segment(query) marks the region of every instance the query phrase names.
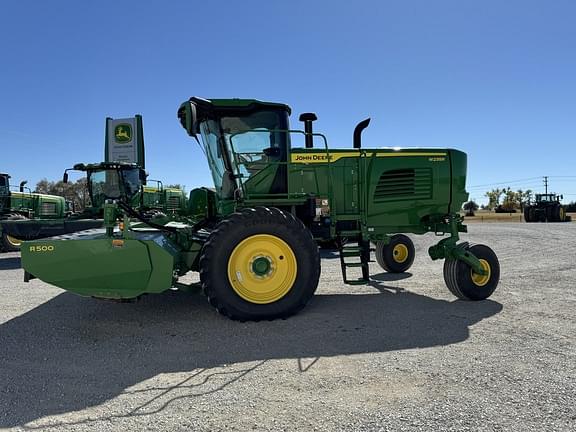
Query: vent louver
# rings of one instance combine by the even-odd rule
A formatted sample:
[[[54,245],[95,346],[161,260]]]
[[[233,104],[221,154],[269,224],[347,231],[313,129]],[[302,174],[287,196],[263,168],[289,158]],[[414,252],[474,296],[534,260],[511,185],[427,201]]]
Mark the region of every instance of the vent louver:
[[[49,216],[53,216],[57,215],[56,204],[57,203],[43,202],[41,205],[41,207],[40,211],[41,215]]]
[[[375,190],[374,197],[374,202],[381,202],[394,201],[408,199],[422,199],[431,198],[432,192],[432,173],[430,168],[422,168],[420,169],[405,169],[385,171],[381,175]]]
[[[168,199],[167,208],[170,210],[176,210],[180,208],[181,204],[180,197],[176,196],[170,196]]]

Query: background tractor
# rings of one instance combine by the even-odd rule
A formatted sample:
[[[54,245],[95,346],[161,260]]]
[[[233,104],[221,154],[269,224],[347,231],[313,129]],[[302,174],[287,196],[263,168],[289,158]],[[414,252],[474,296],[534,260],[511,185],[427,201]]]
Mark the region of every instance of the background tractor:
[[[535,203],[527,203],[524,207],[524,218],[526,222],[564,222],[571,221],[571,217],[566,215],[566,209],[559,201],[564,198],[562,195],[552,194],[535,194]]]
[[[194,97],[179,106],[178,116],[187,133],[198,141],[207,159],[215,188],[197,188],[190,193],[187,214],[176,220],[148,220],[131,205],[141,189],[145,176],[137,166],[108,166],[103,189],[105,230],[97,233],[79,233],[70,238],[54,238],[25,243],[21,256],[26,280],[37,277],[49,283],[81,295],[111,299],[131,299],[147,293],[158,293],[179,285],[177,279],[189,271],[199,272],[202,289],[208,300],[220,313],[237,320],[262,320],[288,317],[302,309],[316,291],[320,274],[320,259],[317,242],[335,242],[338,246],[344,283],[354,284],[368,283],[371,244],[375,244],[376,261],[388,272],[406,272],[414,261],[414,245],[404,233],[449,235],[428,250],[431,259],[444,259],[444,279],[450,291],[459,299],[482,300],[493,294],[499,280],[499,264],[495,253],[487,246],[458,243],[460,232],[467,232],[458,211],[469,196],[465,189],[467,157],[465,153],[451,149],[363,149],[360,136],[370,119],[360,122],[354,132],[352,149],[329,149],[325,136],[313,132],[314,113],[301,114],[304,130],[291,130],[289,124],[290,108],[284,104],[247,99],[205,99]],[[124,221],[121,231],[115,228],[118,218]],[[141,222],[131,227],[131,218]]]
[[[63,182],[68,183],[68,171],[75,170],[85,172],[88,179],[93,179],[87,183],[91,205],[80,212],[75,212],[71,202],[67,202],[61,197],[49,195],[35,194],[20,192],[12,194],[12,208],[0,223],[3,236],[2,243],[5,251],[19,251],[22,240],[32,240],[68,234],[90,229],[103,227],[103,208],[105,199],[101,189],[108,183],[115,182],[114,178],[108,174],[108,167],[115,167],[119,164],[106,162],[95,164],[77,164],[71,169],[65,170]],[[140,210],[145,218],[150,219],[161,217],[172,217],[184,214],[187,210],[187,198],[182,190],[175,188],[164,188],[161,181],[156,181],[157,187],[143,186],[138,194],[134,198],[130,205]],[[1,175],[0,184],[8,181],[9,176]],[[34,207],[38,207],[34,200],[41,202],[40,212],[34,211]],[[57,203],[50,208],[47,203]],[[46,212],[54,207],[56,211]]]
[[[15,237],[5,230],[5,224],[11,221],[26,221],[39,218],[53,220],[64,217],[67,211],[65,200],[63,197],[43,194],[33,193],[26,186],[26,181],[21,182],[18,188],[10,185],[10,176],[7,174],[0,173],[0,250],[7,252],[19,250],[21,242],[20,238]]]

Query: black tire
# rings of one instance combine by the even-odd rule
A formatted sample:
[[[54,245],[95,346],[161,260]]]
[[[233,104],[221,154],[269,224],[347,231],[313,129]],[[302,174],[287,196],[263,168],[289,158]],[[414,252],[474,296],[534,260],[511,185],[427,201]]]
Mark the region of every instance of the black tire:
[[[547,213],[546,209],[541,209],[541,211],[537,213],[538,218],[539,222],[546,222],[546,213]]]
[[[397,234],[392,236],[389,243],[379,242],[376,243],[375,256],[378,263],[385,271],[392,273],[399,273],[406,272],[413,264],[415,256],[415,250],[414,245],[411,239],[405,235],[401,234]]]
[[[524,209],[524,218],[526,223],[528,223],[532,222],[531,217],[530,219],[531,213],[531,207],[527,206]]]
[[[288,317],[303,309],[313,295],[317,287],[320,274],[320,258],[317,245],[308,229],[291,214],[275,208],[257,207],[243,210],[233,214],[216,226],[203,248],[199,263],[202,288],[210,303],[222,314],[234,320],[247,321],[269,320]],[[260,303],[255,292],[253,300],[242,295],[243,284],[248,283],[255,278],[276,277],[276,272],[280,275],[282,265],[287,265],[291,262],[295,264],[292,272],[293,282],[288,279],[277,279],[272,288],[273,292],[280,285],[289,288],[278,298],[269,299]],[[249,262],[245,260],[241,262],[250,271],[242,273],[238,270],[233,274],[231,268],[238,256],[238,248],[255,240],[256,235],[265,235],[274,241],[280,241],[289,253],[285,256],[271,252],[265,257],[252,255]],[[267,276],[255,276],[254,263],[261,258],[271,260]]]
[[[546,221],[549,222],[556,222],[556,206],[551,206],[553,205],[546,207],[545,211],[546,217]]]
[[[0,249],[5,252],[20,252],[21,240],[15,238],[8,235],[6,232],[2,231],[0,241]],[[18,214],[11,214],[6,217],[5,220],[28,220],[25,216]]]
[[[529,216],[530,222],[538,222],[536,215],[536,211],[534,207],[530,207],[529,212]]]
[[[566,217],[565,213],[565,209],[560,205],[556,205],[553,212],[554,222],[564,222]]]
[[[459,245],[484,262],[489,266],[490,272],[488,278],[483,281],[481,276],[475,276],[481,279],[476,281],[473,278],[473,273],[469,265],[462,261],[450,258],[447,258],[444,263],[444,277],[447,287],[458,299],[476,301],[487,299],[495,291],[498,285],[500,273],[500,268],[498,259],[495,253],[488,247],[484,245],[476,245],[470,246],[465,243]]]

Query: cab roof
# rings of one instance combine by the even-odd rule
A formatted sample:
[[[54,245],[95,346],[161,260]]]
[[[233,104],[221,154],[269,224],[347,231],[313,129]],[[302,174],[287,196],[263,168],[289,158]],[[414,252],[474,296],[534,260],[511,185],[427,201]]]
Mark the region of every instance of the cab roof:
[[[234,109],[243,110],[249,110],[263,108],[275,108],[286,111],[291,115],[291,108],[287,105],[282,103],[268,102],[255,99],[242,99],[238,98],[222,99],[206,99],[198,97],[191,97],[189,101],[203,104],[210,103],[214,109],[236,110]]]

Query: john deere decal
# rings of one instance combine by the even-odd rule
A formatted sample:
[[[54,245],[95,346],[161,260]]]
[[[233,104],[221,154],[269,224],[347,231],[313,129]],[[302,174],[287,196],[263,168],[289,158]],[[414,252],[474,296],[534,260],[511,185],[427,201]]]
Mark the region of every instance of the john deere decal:
[[[131,141],[132,139],[132,129],[131,125],[126,123],[116,125],[114,132],[115,141],[118,143],[126,143]]]

